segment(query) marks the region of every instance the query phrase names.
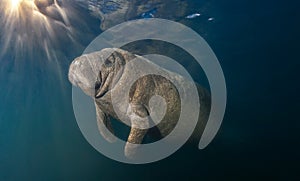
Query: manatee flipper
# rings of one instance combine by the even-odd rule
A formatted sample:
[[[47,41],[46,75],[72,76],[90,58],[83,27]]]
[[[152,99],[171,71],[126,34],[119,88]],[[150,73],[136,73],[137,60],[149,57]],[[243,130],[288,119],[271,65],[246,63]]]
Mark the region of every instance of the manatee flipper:
[[[96,111],[97,123],[98,129],[100,133],[106,140],[110,142],[114,142],[116,141],[116,137],[114,136],[114,132],[112,126],[109,116],[102,111],[96,103],[95,104]]]
[[[126,157],[133,159],[137,156],[136,152],[139,146],[142,142],[144,138],[148,131],[149,123],[150,119],[146,117],[150,114],[149,113],[146,108],[142,105],[136,104],[130,104],[131,110],[129,111],[129,115],[131,123],[131,129],[125,147],[124,153]],[[147,129],[139,129],[143,127]]]

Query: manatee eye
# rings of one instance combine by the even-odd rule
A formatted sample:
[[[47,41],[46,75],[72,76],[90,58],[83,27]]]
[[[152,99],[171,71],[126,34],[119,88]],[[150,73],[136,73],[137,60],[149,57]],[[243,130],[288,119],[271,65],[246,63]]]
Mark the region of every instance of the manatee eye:
[[[111,60],[110,62],[109,59],[106,59],[104,63],[106,65],[104,66],[110,67],[112,64]]]
[[[104,63],[106,67],[110,67],[114,64],[115,60],[115,56],[114,53],[106,59]]]

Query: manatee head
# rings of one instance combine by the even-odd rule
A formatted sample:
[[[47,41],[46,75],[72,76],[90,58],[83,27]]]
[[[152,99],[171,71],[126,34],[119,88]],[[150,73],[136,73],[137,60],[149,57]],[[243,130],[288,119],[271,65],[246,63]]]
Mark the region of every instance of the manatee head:
[[[122,71],[126,62],[135,57],[135,55],[123,50],[115,48],[105,48],[100,51],[92,52],[94,53],[85,54],[81,56],[76,58],[71,64],[69,70],[69,80],[73,85],[78,87],[83,90],[86,95],[97,98],[101,97],[117,82],[116,80],[122,75]]]

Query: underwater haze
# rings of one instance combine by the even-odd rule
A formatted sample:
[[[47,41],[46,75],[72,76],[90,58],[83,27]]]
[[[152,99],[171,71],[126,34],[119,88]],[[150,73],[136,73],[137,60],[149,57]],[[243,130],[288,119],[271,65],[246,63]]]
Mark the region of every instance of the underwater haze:
[[[300,5],[299,1],[217,0],[137,0],[133,1],[119,0],[105,1],[89,0],[64,0],[43,2],[34,4],[30,2],[22,2],[14,7],[9,0],[1,0],[0,5],[0,168],[0,181],[31,180],[79,180],[225,180],[263,180],[267,179],[290,180],[299,180],[299,140],[299,87],[299,59]],[[77,124],[72,107],[72,86],[68,79],[68,68],[73,59],[81,55],[90,42],[106,29],[124,21],[143,18],[162,18],[179,22],[191,28],[204,38],[214,51],[222,67],[226,81],[227,91],[227,104],[225,116],[220,129],[213,141],[204,150],[199,150],[196,144],[186,144],[172,155],[158,162],[142,165],[131,165],[114,161],[97,152],[84,138]],[[188,70],[197,82],[209,88],[205,75],[199,66],[193,66],[192,57],[170,45],[171,49],[160,52],[176,59]],[[147,40],[131,46],[131,50],[144,53],[157,52],[160,47],[169,47],[161,42],[152,42]]]

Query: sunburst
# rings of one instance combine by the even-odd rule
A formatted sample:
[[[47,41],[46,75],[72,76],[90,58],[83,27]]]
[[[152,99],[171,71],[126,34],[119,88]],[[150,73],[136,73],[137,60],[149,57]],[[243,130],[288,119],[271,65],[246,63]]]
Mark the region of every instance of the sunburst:
[[[36,0],[6,0],[8,1],[5,6],[6,10],[6,12],[9,11],[11,13],[15,12],[13,13],[15,13],[21,9],[19,8],[24,8],[24,6],[29,6],[33,7],[35,6],[34,1]]]
[[[57,37],[64,33],[67,37],[72,37],[72,29],[69,24],[68,15],[67,9],[60,6],[57,0],[5,0],[2,7],[0,7],[0,20],[2,32],[1,47],[1,54],[5,53],[9,49],[15,51],[16,55],[21,53],[32,54],[36,53],[36,47],[42,50],[48,57],[50,60],[51,54],[48,52],[51,52],[54,44],[57,42]],[[44,10],[62,18],[58,20],[51,18],[43,13],[41,7],[38,7],[37,4],[41,5]]]
[[[18,7],[22,0],[10,0],[10,2],[11,8],[16,9]]]

